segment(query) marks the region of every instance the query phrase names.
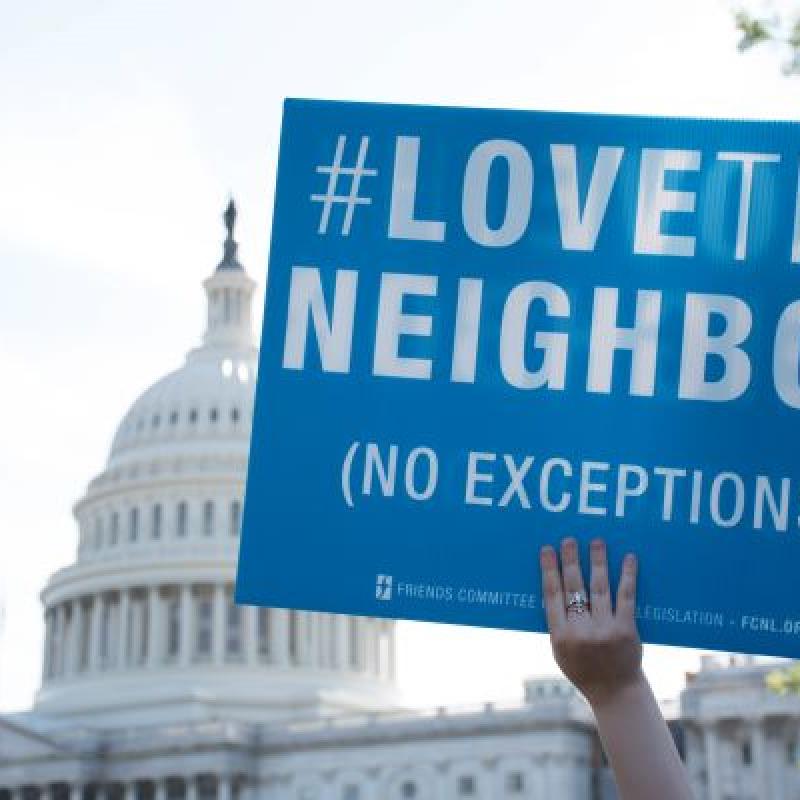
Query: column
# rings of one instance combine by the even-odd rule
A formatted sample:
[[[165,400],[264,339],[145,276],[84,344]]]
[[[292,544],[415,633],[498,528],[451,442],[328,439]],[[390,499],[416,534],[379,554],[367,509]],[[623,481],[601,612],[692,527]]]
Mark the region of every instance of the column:
[[[160,587],[156,586],[151,586],[148,591],[148,622],[147,661],[148,667],[156,667],[161,661],[161,627],[162,619],[161,608]]]
[[[312,630],[311,625],[312,623],[311,614],[307,612],[299,612],[297,616],[297,629],[299,649],[299,656],[298,660],[301,665],[305,666],[310,665]]]
[[[751,721],[750,728],[752,740],[754,765],[756,777],[756,795],[760,798],[773,797],[769,790],[769,776],[768,753],[766,743],[765,719],[756,719]]]
[[[102,593],[96,593],[93,598],[91,616],[91,632],[89,644],[90,654],[90,667],[91,671],[98,671],[101,667],[101,631],[104,599]]]
[[[318,632],[317,663],[320,668],[325,668],[329,666],[329,660],[330,646],[329,642],[330,636],[330,615],[326,613],[318,613],[318,624],[317,628]]]
[[[388,657],[387,672],[388,679],[393,681],[396,676],[396,670],[395,625],[392,621],[387,624]]]
[[[75,783],[70,786],[69,793],[69,800],[83,800],[83,788],[84,788],[82,784]]]
[[[259,659],[258,648],[258,616],[260,609],[254,606],[243,607],[244,617],[244,648],[246,663],[252,666],[257,664]]]
[[[218,785],[217,800],[231,800],[232,794],[231,778],[228,776],[220,775],[218,778]]]
[[[190,775],[185,780],[186,791],[185,796],[185,800],[197,800],[198,793],[197,790],[197,779],[195,775]]]
[[[136,795],[135,790],[136,787],[135,782],[132,781],[124,784],[124,800],[135,800]]]
[[[341,670],[346,670],[350,668],[349,656],[348,625],[348,617],[344,615],[337,615],[335,619],[335,628],[337,659],[337,667]]]
[[[721,778],[719,770],[718,733],[714,722],[708,722],[703,729],[703,734],[706,757],[706,765],[708,792],[708,800],[722,800],[721,787]]]
[[[270,632],[271,638],[270,652],[274,654],[275,662],[280,666],[284,667],[288,666],[289,660],[289,650],[288,646],[289,642],[288,619],[289,613],[287,609],[272,609],[272,618],[273,624]]]
[[[123,669],[127,668],[128,658],[129,623],[130,611],[130,589],[121,589],[119,594],[118,615],[118,626],[117,651],[115,663],[118,669]]]
[[[166,800],[166,779],[162,779],[156,778],[154,781],[154,800]]]
[[[395,632],[395,627],[394,623],[390,623],[389,628],[389,680],[394,680],[397,673],[396,655],[394,642]]]
[[[355,629],[356,664],[355,669],[360,672],[364,671],[365,667],[365,618],[360,616],[352,617]]]
[[[368,617],[364,619],[363,631],[365,651],[365,670],[370,675],[377,674],[377,667],[378,663],[377,656],[377,641],[376,630],[378,621]]]
[[[373,636],[374,664],[375,664],[374,673],[379,678],[383,678],[382,653],[383,649],[382,644],[384,637],[384,620],[373,620],[374,632]]]
[[[212,642],[213,662],[216,664],[222,664],[225,656],[226,632],[225,626],[226,620],[226,607],[225,586],[221,583],[213,585],[212,629]]]
[[[72,599],[71,606],[70,641],[69,650],[69,673],[73,675],[77,674],[80,670],[81,646],[81,634],[84,623],[84,612],[82,598],[78,597]]]
[[[53,615],[50,609],[46,609],[44,615],[45,630],[44,643],[43,672],[42,676],[43,682],[47,681],[50,677],[52,673],[52,648],[53,626]]]
[[[188,666],[191,661],[191,648],[192,644],[191,640],[192,624],[192,599],[193,597],[191,584],[181,584],[180,589],[180,645],[179,662],[181,666]]]

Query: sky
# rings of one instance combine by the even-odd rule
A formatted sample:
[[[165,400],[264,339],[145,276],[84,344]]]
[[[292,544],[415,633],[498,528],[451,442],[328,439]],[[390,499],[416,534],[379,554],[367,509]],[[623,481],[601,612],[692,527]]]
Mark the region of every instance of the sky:
[[[38,594],[51,572],[73,560],[77,539],[70,508],[103,466],[116,425],[138,393],[176,365],[202,333],[204,305],[201,283],[220,258],[222,210],[230,193],[236,197],[241,260],[261,285],[257,305],[262,304],[282,99],[288,96],[530,109],[718,117],[796,119],[799,82],[781,75],[779,51],[738,54],[731,4],[724,0],[569,0],[557,3],[528,0],[405,0],[401,3],[370,0],[220,2],[46,2],[37,0],[4,8],[0,39],[0,599],[6,621],[0,636],[0,711],[29,707],[39,681],[42,628]],[[524,677],[556,671],[546,636],[400,622],[398,636],[400,685],[413,705],[461,704],[518,698]],[[699,653],[675,648],[645,647],[645,667],[659,697],[674,697],[698,662]]]

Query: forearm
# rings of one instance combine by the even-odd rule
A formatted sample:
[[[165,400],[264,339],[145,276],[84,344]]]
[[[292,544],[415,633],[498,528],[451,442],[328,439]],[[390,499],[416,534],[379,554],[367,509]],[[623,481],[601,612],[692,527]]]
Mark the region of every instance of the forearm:
[[[640,679],[624,688],[611,697],[589,699],[597,721],[600,737],[614,773],[621,800],[693,800],[687,772],[680,758],[671,735],[647,680],[642,673]]]

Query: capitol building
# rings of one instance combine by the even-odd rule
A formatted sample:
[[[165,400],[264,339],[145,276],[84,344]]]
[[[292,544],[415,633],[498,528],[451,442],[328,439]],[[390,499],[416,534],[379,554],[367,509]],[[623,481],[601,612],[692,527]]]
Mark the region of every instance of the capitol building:
[[[74,506],[78,540],[75,562],[55,573],[42,591],[45,633],[41,686],[31,711],[0,715],[0,800],[610,800],[616,796],[589,707],[565,679],[550,677],[527,680],[517,704],[423,711],[404,708],[395,684],[395,626],[391,620],[237,606],[232,600],[258,353],[250,322],[255,283],[238,262],[234,237],[235,209],[231,203],[224,215],[227,231],[222,260],[204,284],[209,315],[201,344],[188,352],[184,364],[149,387],[125,413],[113,438],[107,463]],[[700,800],[800,800],[800,697],[776,695],[764,686],[769,667],[741,657],[723,661],[708,658],[688,681],[669,722]]]

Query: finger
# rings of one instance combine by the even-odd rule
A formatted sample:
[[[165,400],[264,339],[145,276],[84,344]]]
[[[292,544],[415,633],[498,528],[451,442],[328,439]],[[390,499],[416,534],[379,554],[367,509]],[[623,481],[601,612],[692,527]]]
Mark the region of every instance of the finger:
[[[593,617],[609,617],[612,613],[608,572],[606,547],[603,539],[595,539],[591,542],[590,549],[591,571],[590,579],[591,607],[591,613]]]
[[[565,605],[561,574],[559,570],[557,556],[553,547],[546,545],[540,549],[540,563],[542,575],[542,592],[544,600],[548,628],[551,634],[559,630],[565,620]]]
[[[638,561],[634,554],[628,553],[623,560],[622,569],[618,589],[615,616],[622,621],[633,623],[635,610],[636,585],[638,569]]]
[[[579,554],[577,541],[572,537],[568,537],[561,542],[561,558],[564,589],[568,603],[571,594],[577,592],[585,593],[584,583],[579,558]]]

